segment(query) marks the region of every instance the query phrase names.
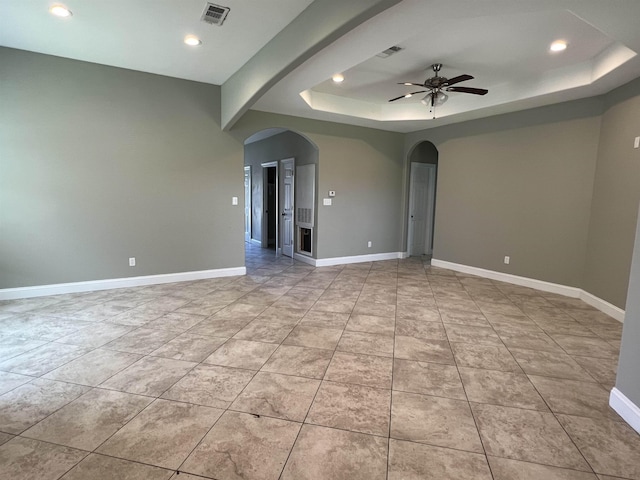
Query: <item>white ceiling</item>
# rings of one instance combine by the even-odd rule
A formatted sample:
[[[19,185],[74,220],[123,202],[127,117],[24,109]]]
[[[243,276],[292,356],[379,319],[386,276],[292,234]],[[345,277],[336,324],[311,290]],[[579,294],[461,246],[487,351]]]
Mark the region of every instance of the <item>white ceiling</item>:
[[[449,0],[445,2],[405,0],[355,29],[307,61],[275,86],[254,105],[253,109],[405,132],[601,94],[640,76],[640,27],[640,0]],[[459,85],[490,89],[485,97],[451,92],[446,104],[436,109],[437,119],[433,120],[428,108],[420,104],[421,95],[388,104],[389,99],[419,89],[396,84],[407,81],[420,83],[433,74],[427,71],[432,63],[444,63],[442,75],[450,78],[466,72],[476,78]],[[551,41],[565,39],[570,47],[562,54],[551,54],[548,49]],[[403,47],[402,51],[386,59],[374,56],[392,45]],[[338,86],[328,79],[336,72],[343,72],[346,80]]]
[[[444,3],[430,0],[405,0],[369,20],[307,60],[268,91],[252,108],[259,110],[405,132],[604,93],[640,76],[640,0],[448,0]],[[207,0],[63,0],[75,15],[63,20],[47,13],[54,0],[0,0],[0,45],[109,65],[221,85],[312,2],[312,0],[214,0],[232,9],[222,28],[199,21]],[[432,63],[444,63],[442,75],[449,78],[466,72],[476,78],[460,85],[490,89],[484,97],[451,92],[448,102],[436,111],[438,119],[432,120],[428,108],[419,103],[421,95],[389,104],[386,100],[419,89],[396,84],[405,81],[421,83],[432,74],[427,70]],[[547,47],[555,39],[565,39],[570,46],[564,53],[550,54]],[[197,34],[204,43],[195,49],[181,43],[186,34]],[[401,52],[384,60],[374,56],[394,44],[404,48]],[[343,72],[346,79],[340,86],[328,80],[335,72]]]
[[[212,0],[211,3],[229,7],[230,11],[222,27],[210,25],[200,20],[208,0],[0,0],[0,45],[20,49],[124,68],[219,85],[223,83],[309,5],[314,0]],[[49,7],[57,3],[63,4],[73,12],[73,17],[59,19],[48,12]],[[182,38],[192,33],[202,40],[203,44],[195,48],[185,45]]]

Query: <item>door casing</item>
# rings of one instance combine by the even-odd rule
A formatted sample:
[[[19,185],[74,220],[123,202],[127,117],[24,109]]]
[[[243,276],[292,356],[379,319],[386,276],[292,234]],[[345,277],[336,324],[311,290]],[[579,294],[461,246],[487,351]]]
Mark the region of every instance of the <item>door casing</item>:
[[[252,235],[251,207],[252,209],[251,194],[252,183],[251,178],[251,166],[244,166],[244,184],[245,192],[244,197],[245,219],[245,241],[250,243]]]
[[[278,211],[278,218],[280,225],[279,237],[280,241],[279,245],[281,253],[286,256],[293,258],[295,241],[294,216],[295,161],[294,158],[280,160],[279,177],[279,190],[280,194],[279,201],[280,208]]]
[[[408,228],[408,252],[410,256],[416,256],[433,253],[433,233],[435,209],[436,165],[416,162],[411,162]]]

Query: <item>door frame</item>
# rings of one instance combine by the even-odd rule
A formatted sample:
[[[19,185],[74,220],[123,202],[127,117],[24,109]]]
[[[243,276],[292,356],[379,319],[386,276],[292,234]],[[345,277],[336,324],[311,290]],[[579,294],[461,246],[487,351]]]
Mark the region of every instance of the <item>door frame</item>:
[[[285,171],[284,162],[291,162],[292,168],[292,178],[291,201],[292,208],[291,209],[291,241],[292,241],[290,258],[293,258],[295,252],[296,240],[295,217],[295,157],[291,157],[279,160],[279,165],[280,169],[278,172],[278,194],[282,193],[284,195],[285,190],[279,183],[284,180],[279,176],[284,174]],[[281,213],[279,209],[277,217],[278,217],[277,228],[281,228],[284,229],[284,222],[279,222],[280,218],[284,215],[284,212]],[[279,230],[278,233],[278,238],[281,240],[285,238],[284,233]],[[283,254],[283,246],[278,244],[278,251]],[[280,203],[280,198],[278,198],[278,206],[282,202],[282,207],[284,210],[284,197]]]
[[[279,161],[263,162],[261,164],[263,175],[263,200],[261,234],[261,243],[264,248],[268,248],[268,215],[267,211],[268,199],[268,179],[267,168],[275,168],[276,187],[275,196],[276,209],[275,216],[275,239],[276,255],[279,255],[279,214],[278,216],[279,208],[278,202],[279,198],[279,193],[278,189],[279,185]]]
[[[251,166],[244,166],[244,167],[245,181],[248,178],[248,185],[246,181],[245,182],[245,193],[244,197],[245,217],[245,242],[251,242],[253,234],[252,209],[253,204],[252,199],[252,170]],[[248,233],[246,230],[247,222],[249,228]],[[247,239],[247,232],[249,237]]]
[[[407,219],[408,234],[407,239],[407,250],[410,257],[413,253],[413,223],[411,220],[413,209],[414,196],[413,196],[414,164],[418,164],[423,165],[431,170],[429,176],[428,185],[427,206],[426,204],[425,250],[424,254],[432,255],[433,251],[433,240],[435,213],[435,197],[437,169],[437,164],[418,162],[410,162],[409,195],[409,205]]]

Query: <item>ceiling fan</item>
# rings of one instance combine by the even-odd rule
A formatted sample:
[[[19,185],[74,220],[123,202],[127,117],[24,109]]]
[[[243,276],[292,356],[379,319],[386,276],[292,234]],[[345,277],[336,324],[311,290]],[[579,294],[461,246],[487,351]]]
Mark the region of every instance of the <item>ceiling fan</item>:
[[[425,106],[429,106],[435,117],[435,107],[441,105],[448,99],[448,95],[444,92],[454,92],[467,93],[477,95],[486,95],[489,90],[477,88],[458,86],[453,85],[475,78],[473,76],[466,74],[461,75],[448,79],[439,75],[443,64],[437,63],[431,66],[435,74],[432,78],[427,78],[423,84],[410,82],[399,83],[400,85],[424,87],[424,89],[396,97],[389,100],[390,103],[404,98],[408,98],[420,93],[429,92],[421,101]]]

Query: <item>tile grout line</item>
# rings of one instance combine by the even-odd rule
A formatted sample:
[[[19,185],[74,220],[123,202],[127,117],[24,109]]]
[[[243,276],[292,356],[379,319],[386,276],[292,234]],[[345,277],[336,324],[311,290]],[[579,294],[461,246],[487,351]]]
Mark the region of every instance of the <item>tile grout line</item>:
[[[323,382],[326,375],[326,373],[330,366],[343,333],[346,329],[342,329],[341,337],[336,344],[332,356],[323,373],[323,378],[319,380],[318,386],[308,407],[304,418],[301,423],[300,427],[284,462],[281,470],[278,479],[282,479],[282,475],[283,475],[292,453],[296,445],[303,428],[307,421],[308,416],[314,404]],[[313,305],[315,305],[323,295],[321,294]],[[325,293],[333,281],[324,290],[323,294]],[[311,310],[312,306],[307,312]],[[302,320],[303,316],[300,320],[300,323]]]
[[[182,380],[185,377],[190,374],[193,370],[195,368],[200,365],[207,365],[209,364],[204,364],[203,361],[199,361],[201,362],[195,362],[193,363],[197,363],[179,379],[170,386],[158,397],[151,397],[154,398],[150,403],[149,405],[150,405],[156,401],[154,400],[160,399],[160,396],[162,395],[175,386],[175,384]],[[398,291],[398,285],[399,275],[398,262],[396,262],[396,315],[394,316],[394,320],[395,321],[397,326],[397,309],[398,301],[397,297]],[[337,351],[337,346],[342,338],[343,335],[346,330],[346,324],[345,326],[342,330],[342,332],[340,338],[336,344],[336,346],[333,350],[332,358],[331,359],[325,370],[324,376],[326,376],[326,372],[328,371],[328,368],[333,360]],[[391,390],[393,393],[393,364],[395,361],[395,327],[394,329],[394,334],[393,336],[394,340],[393,344],[392,365],[392,381]],[[303,420],[303,425],[305,421],[306,423],[306,418],[314,402],[320,387],[325,380],[323,377],[320,381],[318,389],[316,391],[316,395],[314,395],[314,399],[313,399],[305,417],[305,420]],[[465,391],[465,396],[467,399],[467,403],[470,403],[465,389],[464,388],[464,383],[461,381],[459,369],[454,355],[454,362],[456,366],[456,368],[458,372],[458,378],[459,378],[461,382],[463,387],[463,391]],[[291,264],[289,267],[283,270],[278,271],[274,272],[271,276],[271,278],[276,278],[291,267]],[[306,310],[305,314],[300,318],[298,320],[294,326],[294,328],[300,325],[303,319],[307,314],[310,310],[311,306],[310,308]],[[257,285],[254,289],[250,291],[245,293],[245,295],[247,295],[259,288],[260,288],[260,285],[263,285],[269,282],[269,280]],[[242,391],[244,391],[244,389],[253,379],[257,373],[261,371],[261,369],[257,371],[254,371],[254,375],[252,376],[252,380],[249,381],[245,386]],[[499,334],[498,336],[509,353],[513,356],[513,355],[506,345],[504,345],[504,341],[502,341],[502,339]],[[366,280],[360,290],[360,295],[357,297],[360,298],[360,296],[364,290],[366,284]],[[233,402],[230,402],[228,407],[223,410],[228,411],[234,411],[236,410],[231,410],[230,408]],[[388,445],[387,452],[387,466],[389,463],[389,447]],[[97,386],[95,387],[90,387],[87,393],[93,389],[100,388],[105,388],[103,387]],[[147,354],[140,358],[149,357],[155,357],[151,354]],[[462,284],[463,290],[466,286],[460,282],[460,279],[456,277],[457,281]],[[95,347],[94,349],[86,353],[89,353],[96,350],[102,347]],[[241,296],[237,299],[229,303],[231,304],[240,300]],[[72,401],[68,403],[62,407],[60,408],[63,408],[71,403],[76,400],[72,400]],[[380,273],[386,271],[386,269],[380,269]],[[373,271],[370,266],[369,268],[369,274]],[[493,325],[489,322],[492,329],[495,333],[495,329],[493,329]],[[446,335],[448,339],[449,337],[445,328],[445,335]],[[273,304],[273,303],[268,306],[265,308],[269,308],[274,305]],[[280,344],[281,345],[284,340],[277,344],[279,348]],[[516,364],[520,365],[518,361],[514,358]],[[106,303],[110,300],[105,300],[105,301],[100,304],[102,304]],[[332,282],[335,281],[339,273],[334,278]],[[566,354],[570,357],[573,358],[573,355],[569,354]],[[352,313],[348,315],[350,317],[353,312],[353,307],[351,311]],[[286,293],[284,294],[277,298],[282,298],[282,296],[286,295]],[[242,394],[242,392],[235,397],[235,398],[239,398],[237,397]],[[325,292],[327,291],[328,287],[324,289],[324,293]],[[187,332],[183,332],[179,334],[178,335],[178,336],[183,334]],[[472,297],[472,299],[475,304],[475,298]],[[166,312],[162,315],[165,315],[171,312]],[[134,330],[141,327],[142,326],[137,326]],[[129,367],[123,367],[121,371]],[[291,286],[288,291],[295,287]],[[55,340],[48,343],[52,343],[56,342]],[[546,400],[542,397],[545,402],[545,404],[547,404]],[[293,448],[293,446],[289,453],[290,455]],[[438,307],[436,303],[437,310],[440,311]],[[236,368],[234,367],[228,367],[224,366],[227,368]],[[487,458],[486,451],[485,452],[485,458]],[[70,382],[62,382],[64,383],[68,383],[73,384]],[[344,266],[341,271],[341,272],[344,271]],[[194,284],[198,282],[196,282],[189,282]],[[118,372],[111,375],[117,375]],[[299,434],[302,427],[301,427],[298,433],[299,436]],[[390,430],[388,438],[390,439]],[[203,437],[207,435],[209,433],[207,432]],[[206,316],[205,315],[205,319],[210,317]],[[82,356],[78,357],[79,358],[87,354],[83,354]],[[390,422],[389,429],[391,428],[391,424]],[[324,427],[327,428],[335,428],[333,427]],[[235,283],[233,282],[229,282],[229,284]],[[213,424],[215,425],[219,419]],[[191,454],[191,453],[186,457],[188,458]],[[387,476],[388,474],[388,466],[387,468]],[[165,345],[169,342],[165,342],[164,345]],[[160,358],[167,358],[165,357],[157,357]],[[296,441],[294,441],[294,445],[297,440],[296,436]],[[593,334],[597,337],[599,336],[595,334]],[[337,428],[336,428],[336,430],[342,430]],[[352,431],[350,430],[346,430],[345,428],[345,431]],[[516,307],[520,308],[517,304]],[[527,374],[524,375],[528,378]],[[600,382],[596,382],[597,385]],[[315,348],[313,347],[307,347],[310,348]],[[272,353],[270,357],[269,358],[274,354]],[[183,402],[186,403],[191,403],[189,402]],[[90,328],[89,326],[85,328]],[[75,359],[70,361],[70,362],[75,360]],[[477,423],[476,425],[476,430],[477,428]],[[442,324],[442,321],[439,322]],[[298,376],[296,375],[291,375],[294,376]],[[440,447],[443,448],[447,448],[445,447]],[[432,293],[433,295],[433,291],[432,289]],[[355,305],[354,303],[354,307],[355,309]],[[564,348],[562,347],[560,346],[560,348]],[[365,355],[367,354],[363,354],[361,355]],[[269,359],[267,359],[268,363]],[[35,378],[39,378],[41,377],[37,377]],[[530,382],[531,382],[530,378],[529,381]],[[192,405],[196,405],[198,404],[194,404]],[[144,408],[146,409],[148,406]],[[124,428],[124,424],[123,427],[119,427]],[[29,437],[25,437],[23,438],[27,438]],[[484,446],[483,444],[483,448],[484,450]],[[285,464],[286,466],[286,462],[285,460]],[[529,463],[533,463],[535,462],[531,462]],[[78,397],[77,396],[76,401]],[[428,275],[427,278],[428,280]],[[476,305],[477,307],[477,302]],[[226,307],[221,307],[224,308]],[[534,322],[535,324],[535,319]],[[99,322],[102,323],[104,322]],[[127,334],[122,334],[125,335]],[[228,338],[227,341],[229,340]],[[59,368],[61,367],[56,367]],[[285,375],[287,374],[282,374]],[[337,382],[340,383],[342,382]],[[17,388],[19,387],[14,387]],[[134,394],[137,395],[139,394]],[[391,405],[390,408],[391,410]],[[555,412],[554,415],[555,417]],[[557,421],[557,416],[556,419]],[[211,430],[210,428],[209,431]],[[113,457],[116,458],[118,457]]]
[[[457,373],[458,373],[458,378],[462,386],[466,399],[468,408],[474,423],[479,440],[482,447],[484,458],[490,475],[492,479],[495,479],[488,456],[486,451],[485,442],[483,441],[477,419],[473,411],[466,389],[465,385],[460,374],[458,361],[453,352],[453,349],[451,348]],[[471,299],[486,320],[486,317],[471,295]],[[449,340],[449,335],[445,327],[445,334]],[[460,282],[463,289],[466,292],[464,285]],[[438,310],[440,313],[440,307],[438,306]]]
[[[582,452],[575,443],[573,439],[566,430],[564,426],[559,420],[553,410],[544,397],[533,383],[518,360],[501,338],[498,334],[498,336],[502,342],[502,343],[522,371],[527,380],[545,404],[556,421],[558,423],[577,450],[585,461],[587,465],[591,468],[592,474],[593,472],[595,476],[595,471],[591,465],[584,456]],[[514,304],[522,312],[524,317],[531,318],[521,308]],[[487,462],[490,468],[490,464],[488,461],[488,457],[485,449],[485,455],[487,458]],[[530,319],[535,323],[539,326],[535,320],[536,319]],[[546,413],[545,411],[540,413]],[[555,342],[553,338],[551,339]],[[475,421],[475,414],[474,419]],[[483,447],[484,449],[484,442]],[[558,468],[560,467],[555,467]]]
[[[398,270],[396,270],[396,285],[395,294],[396,298],[395,305],[394,323],[392,352],[391,373],[391,389],[390,393],[389,416],[388,436],[387,443],[387,458],[386,479],[388,480],[391,466],[391,444],[393,401],[393,385],[395,365],[396,356],[395,354],[398,308]]]

